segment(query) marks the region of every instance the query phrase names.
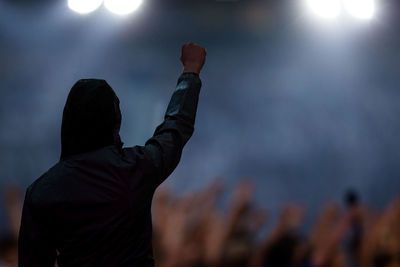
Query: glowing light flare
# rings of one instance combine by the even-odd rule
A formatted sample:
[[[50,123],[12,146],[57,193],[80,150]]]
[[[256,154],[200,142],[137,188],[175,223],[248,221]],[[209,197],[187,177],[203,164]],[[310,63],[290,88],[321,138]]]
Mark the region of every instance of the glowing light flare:
[[[339,0],[308,0],[308,4],[311,9],[313,12],[321,17],[328,19],[332,19],[338,17],[341,11],[341,1]]]
[[[104,4],[107,9],[116,14],[121,15],[125,15],[133,12],[139,8],[143,1],[141,0],[104,0]]]
[[[103,2],[103,0],[68,0],[68,4],[69,8],[76,12],[83,14],[86,14],[94,11],[100,7]]]
[[[362,19],[372,19],[374,15],[375,11],[375,1],[373,0],[343,0],[343,3],[345,8],[348,13],[357,18]]]

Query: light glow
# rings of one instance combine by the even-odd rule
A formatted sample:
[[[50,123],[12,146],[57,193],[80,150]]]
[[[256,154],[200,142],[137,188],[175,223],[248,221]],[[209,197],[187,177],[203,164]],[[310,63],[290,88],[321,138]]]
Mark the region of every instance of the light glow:
[[[353,16],[360,19],[372,19],[374,15],[375,11],[375,4],[374,0],[343,0],[344,6],[345,7],[347,12]]]
[[[311,9],[313,12],[321,17],[328,19],[332,19],[338,17],[341,11],[341,1],[339,0],[308,0],[308,4]]]
[[[142,4],[142,0],[104,0],[104,4],[106,8],[110,10],[112,12],[119,15],[125,15],[133,12],[138,9],[141,4]]]
[[[69,8],[76,12],[83,14],[86,14],[94,11],[100,7],[103,1],[104,0],[68,0],[68,4]]]

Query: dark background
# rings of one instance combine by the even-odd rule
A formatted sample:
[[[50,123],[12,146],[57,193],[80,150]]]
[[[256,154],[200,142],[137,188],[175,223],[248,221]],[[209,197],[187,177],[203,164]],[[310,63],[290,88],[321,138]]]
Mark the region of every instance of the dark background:
[[[400,65],[399,4],[394,1],[377,0],[378,12],[372,21],[360,21],[344,15],[332,22],[319,20],[310,14],[302,0],[273,1],[239,0],[235,1],[193,0],[148,0],[133,14],[123,17],[111,14],[104,7],[83,17],[67,8],[67,1],[12,1],[0,0],[0,190],[12,185],[27,186],[58,161],[60,150],[60,130],[63,106],[70,88],[79,78],[105,78],[120,97],[123,116],[121,136],[127,147],[144,143],[160,122],[181,70],[179,59],[181,43],[192,40],[206,47],[208,52],[207,63],[201,76],[203,83],[195,133],[185,149],[181,163],[166,183],[179,194],[205,186],[217,176],[224,178],[229,190],[240,178],[249,177],[256,185],[255,199],[257,204],[276,214],[283,203],[296,202],[306,205],[310,218],[326,200],[340,200],[344,192],[351,187],[359,191],[363,201],[375,207],[383,207],[400,192],[399,99]],[[0,229],[6,229],[4,210],[0,207]]]

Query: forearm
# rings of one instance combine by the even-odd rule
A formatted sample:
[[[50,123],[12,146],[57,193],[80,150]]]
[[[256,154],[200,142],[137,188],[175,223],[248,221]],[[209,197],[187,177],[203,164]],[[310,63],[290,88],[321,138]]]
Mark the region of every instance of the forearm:
[[[167,132],[173,132],[173,136],[167,136],[169,138],[166,139],[180,139],[178,140],[170,140],[177,145],[182,148],[190,138],[193,133],[196,114],[201,83],[198,75],[191,73],[184,73],[179,77],[176,89],[172,96],[165,114],[163,123],[158,126],[154,134],[153,138],[161,138],[161,141],[168,142],[168,140],[163,140],[166,136],[162,136]],[[178,141],[178,145],[176,141]]]
[[[177,86],[175,91],[172,96],[165,114],[165,122],[170,120],[174,121],[181,126],[180,124],[185,127],[194,128],[196,114],[198,102],[201,85],[201,81],[198,74],[192,73],[184,73],[179,77]]]
[[[153,137],[146,142],[146,147],[157,169],[160,170],[159,177],[161,178],[160,182],[167,178],[177,165],[180,159],[183,148],[192,135],[193,133],[201,82],[197,74],[191,73],[184,73],[179,77],[177,87],[170,100],[164,119],[163,123],[158,126],[155,131]]]

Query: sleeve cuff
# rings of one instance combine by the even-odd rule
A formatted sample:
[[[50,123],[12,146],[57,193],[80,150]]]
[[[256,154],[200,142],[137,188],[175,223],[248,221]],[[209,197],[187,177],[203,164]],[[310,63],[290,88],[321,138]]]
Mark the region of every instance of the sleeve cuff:
[[[184,80],[195,85],[197,85],[201,87],[202,84],[200,79],[199,74],[191,72],[186,72],[181,74],[178,80],[178,84]]]

